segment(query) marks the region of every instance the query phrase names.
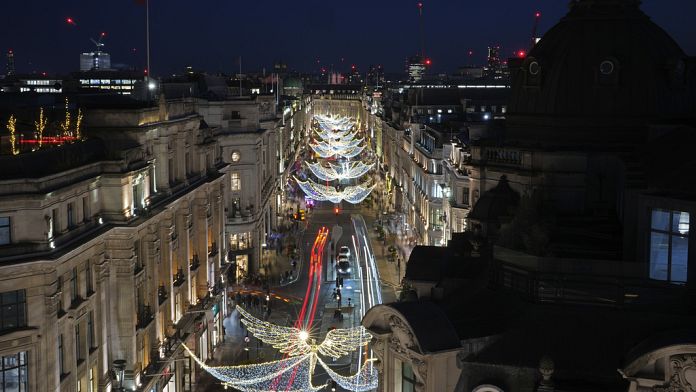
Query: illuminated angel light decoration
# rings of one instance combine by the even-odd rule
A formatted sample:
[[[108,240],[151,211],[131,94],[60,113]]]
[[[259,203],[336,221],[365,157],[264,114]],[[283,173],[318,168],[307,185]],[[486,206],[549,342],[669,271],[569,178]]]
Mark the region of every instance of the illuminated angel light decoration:
[[[356,136],[358,132],[349,130],[345,131],[328,130],[320,129],[315,129],[315,133],[323,139],[325,140],[338,139],[351,139]]]
[[[355,125],[355,121],[347,117],[333,117],[329,116],[317,115],[315,117],[319,125],[322,129],[329,130],[349,130]]]
[[[313,143],[313,144],[318,145],[326,149],[332,149],[336,151],[344,150],[350,148],[357,147],[364,139],[348,139],[324,140]]]
[[[339,203],[344,200],[353,204],[357,204],[361,202],[369,195],[376,185],[376,184],[368,186],[363,184],[355,186],[347,186],[342,191],[338,191],[335,187],[316,183],[312,180],[302,181],[296,178],[295,180],[299,186],[307,196],[317,201],[330,201],[334,203]]]
[[[342,148],[336,149],[332,147],[328,146],[324,144],[310,144],[310,146],[315,153],[321,158],[329,158],[333,156],[338,156],[346,158],[352,158],[360,154],[365,148],[365,146],[352,147],[348,148]]]
[[[346,163],[348,162],[341,164],[330,164],[328,168],[323,166],[319,163],[308,163],[307,165],[312,173],[320,180],[328,181],[359,178],[367,173],[375,164],[368,165],[362,162],[358,162]]]
[[[372,360],[366,361],[355,375],[343,376],[332,370],[319,354],[336,359],[349,354],[366,345],[373,337],[362,326],[348,329],[335,329],[328,332],[323,342],[317,345],[307,332],[293,327],[279,326],[256,318],[237,305],[237,309],[243,317],[242,322],[256,338],[286,354],[287,358],[279,360],[256,364],[233,366],[209,366],[199,359],[189,348],[184,345],[185,350],[201,367],[226,385],[242,391],[267,392],[282,390],[295,392],[306,391],[318,391],[327,386],[327,384],[316,386],[312,384],[312,377],[317,364],[341,387],[348,390],[364,392],[378,388],[378,376]]]

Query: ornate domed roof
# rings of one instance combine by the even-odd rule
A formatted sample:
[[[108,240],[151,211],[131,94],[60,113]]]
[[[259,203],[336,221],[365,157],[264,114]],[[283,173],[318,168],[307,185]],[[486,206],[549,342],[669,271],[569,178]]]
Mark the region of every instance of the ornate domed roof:
[[[640,0],[573,0],[569,13],[542,38],[514,74],[507,123],[522,124],[539,121],[532,119],[555,118],[555,124],[573,119],[610,119],[626,124],[626,119],[667,118],[692,118],[696,112],[695,83],[687,74],[694,74],[693,63],[674,40],[661,28],[652,22],[640,9]]]

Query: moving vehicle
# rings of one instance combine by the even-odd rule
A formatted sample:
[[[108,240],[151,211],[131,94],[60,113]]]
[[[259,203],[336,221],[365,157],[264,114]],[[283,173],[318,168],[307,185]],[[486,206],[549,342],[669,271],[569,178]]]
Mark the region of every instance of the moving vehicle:
[[[348,257],[343,255],[339,255],[338,257],[337,264],[337,270],[339,274],[350,274],[351,272],[351,267],[350,262]]]
[[[346,258],[350,258],[351,252],[350,253],[350,248],[347,246],[341,246],[338,254],[340,256],[345,256]]]

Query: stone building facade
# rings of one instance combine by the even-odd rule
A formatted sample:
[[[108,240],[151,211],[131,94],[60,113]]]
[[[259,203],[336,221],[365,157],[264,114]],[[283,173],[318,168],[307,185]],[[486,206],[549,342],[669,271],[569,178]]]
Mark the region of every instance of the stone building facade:
[[[227,309],[223,293],[226,264],[224,197],[229,181],[216,142],[189,101],[161,101],[159,107],[86,110],[87,140],[23,155],[1,157],[7,170],[0,177],[0,216],[4,218],[8,241],[0,249],[0,291],[3,299],[2,332],[0,336],[0,355],[14,368],[3,370],[5,379],[21,391],[109,391],[121,386],[133,390],[191,391],[195,375],[192,363],[183,355],[183,342],[206,359],[222,338],[222,319]]]

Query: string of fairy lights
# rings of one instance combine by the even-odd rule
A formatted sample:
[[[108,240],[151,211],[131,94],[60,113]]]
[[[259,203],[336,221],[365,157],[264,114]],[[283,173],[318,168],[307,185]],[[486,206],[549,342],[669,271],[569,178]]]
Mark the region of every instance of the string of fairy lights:
[[[329,185],[329,181],[355,180],[367,174],[374,165],[360,161],[356,162],[349,162],[349,160],[356,157],[362,153],[366,147],[363,138],[358,138],[358,132],[355,121],[348,117],[320,115],[314,115],[315,125],[314,132],[318,140],[308,144],[318,158],[326,160],[330,159],[337,160],[339,164],[329,162],[327,166],[319,162],[309,163],[307,165],[310,171],[318,180],[327,181],[326,185],[318,183],[310,178],[306,180],[294,179],[307,197],[317,201],[329,201],[337,204],[344,201],[354,204],[360,203],[371,193],[375,186],[366,182],[345,187]]]
[[[183,346],[189,356],[193,358],[199,366],[226,385],[242,391],[254,392],[289,391],[319,391],[328,385],[313,385],[312,380],[317,364],[323,369],[330,378],[343,388],[357,392],[366,392],[378,387],[378,375],[372,360],[366,361],[354,375],[344,376],[332,370],[320,355],[336,359],[352,353],[359,348],[368,344],[373,336],[361,326],[347,329],[335,329],[328,332],[321,344],[315,344],[309,332],[298,328],[281,326],[258,319],[240,307],[236,306],[242,317],[242,322],[256,338],[286,354],[288,358],[256,364],[229,366],[209,366],[194,354],[187,346]]]

